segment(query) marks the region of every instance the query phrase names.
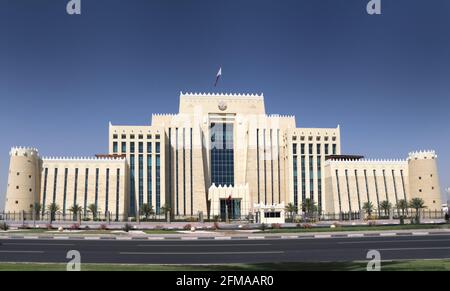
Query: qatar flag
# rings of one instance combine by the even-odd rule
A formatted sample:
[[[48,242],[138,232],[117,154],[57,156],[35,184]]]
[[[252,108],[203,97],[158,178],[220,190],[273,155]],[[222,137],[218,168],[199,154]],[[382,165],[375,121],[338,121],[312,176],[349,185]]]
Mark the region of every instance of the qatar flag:
[[[217,74],[216,79],[214,86],[215,87],[217,86],[220,76],[221,78],[222,73],[222,69],[221,66]]]

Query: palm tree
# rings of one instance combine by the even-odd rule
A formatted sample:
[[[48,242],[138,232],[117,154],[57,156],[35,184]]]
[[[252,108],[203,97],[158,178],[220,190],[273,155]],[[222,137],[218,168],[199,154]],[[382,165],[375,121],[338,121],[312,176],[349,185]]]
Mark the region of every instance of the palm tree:
[[[80,205],[76,204],[75,204],[70,208],[69,207],[68,211],[73,213],[73,220],[77,220],[77,216],[81,213],[83,209]]]
[[[317,207],[313,200],[309,198],[306,198],[302,206],[305,213],[308,218],[311,214],[315,215],[313,214],[317,211]]]
[[[51,217],[50,217],[52,222],[53,221],[55,220],[55,215],[60,209],[59,205],[55,204],[57,203],[52,203],[47,206],[47,209],[50,213]]]
[[[294,222],[294,214],[297,213],[298,209],[297,206],[292,203],[290,203],[285,207],[285,211],[290,214],[289,215],[291,219],[292,222]]]
[[[372,202],[368,201],[363,204],[363,210],[367,213],[369,217],[371,216],[373,211],[374,211],[374,206]]]
[[[415,209],[416,212],[415,221],[416,224],[420,224],[420,210],[426,208],[424,200],[420,198],[412,198],[409,203],[409,207]]]
[[[402,216],[404,216],[406,211],[408,207],[408,202],[404,199],[402,199],[397,202],[396,207],[397,209],[402,211]]]
[[[164,213],[164,215],[168,216],[167,215],[167,212],[171,212],[171,209],[169,205],[165,204],[164,205],[160,207],[160,211]]]
[[[383,210],[385,214],[385,216],[388,216],[389,214],[390,209],[391,211],[392,205],[388,200],[383,200],[385,201],[380,202],[380,206],[379,206],[381,210]]]
[[[88,211],[92,213],[93,217],[93,220],[97,220],[98,208],[96,204],[89,204],[88,207]]]
[[[39,220],[40,214],[42,209],[42,205],[39,203],[35,203],[34,206],[35,219],[38,220]]]
[[[144,215],[147,221],[149,216],[154,214],[154,211],[152,205],[146,204],[147,203],[143,204],[142,205],[140,209],[140,215]]]

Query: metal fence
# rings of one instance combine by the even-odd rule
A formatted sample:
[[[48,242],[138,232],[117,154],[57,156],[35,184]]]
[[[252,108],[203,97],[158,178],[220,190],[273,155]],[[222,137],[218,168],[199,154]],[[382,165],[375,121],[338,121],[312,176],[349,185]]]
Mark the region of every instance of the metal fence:
[[[28,212],[0,212],[0,221],[26,221],[49,222],[134,222],[168,222],[167,216],[162,214],[158,215],[153,214],[148,216],[142,215],[138,217],[130,217],[126,214],[120,213],[100,213],[94,214],[90,212],[76,214],[59,212],[53,213],[47,211],[38,213]],[[416,211],[411,208],[406,211],[393,210],[389,213],[373,211],[370,216],[366,213],[362,212],[320,213],[300,214],[295,214],[293,218],[289,213],[286,213],[286,222],[307,222],[330,221],[348,221],[369,219],[376,220],[400,219],[402,216],[404,220],[416,217]],[[246,222],[253,223],[256,216],[251,214],[231,217],[227,220],[225,216],[207,216],[200,213],[192,216],[178,215],[169,217],[171,222],[212,222],[216,221],[223,222]],[[418,212],[421,219],[446,219],[446,214],[444,211],[423,209]]]

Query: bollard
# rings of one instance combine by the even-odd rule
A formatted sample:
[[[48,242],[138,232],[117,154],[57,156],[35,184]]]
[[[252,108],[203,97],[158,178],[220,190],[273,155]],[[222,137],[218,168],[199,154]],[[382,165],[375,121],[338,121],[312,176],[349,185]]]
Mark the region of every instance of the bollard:
[[[167,223],[171,223],[171,220],[170,215],[171,215],[169,210],[168,212],[167,210],[166,215],[166,219]]]
[[[199,221],[200,223],[204,223],[204,218],[203,211],[199,211]]]

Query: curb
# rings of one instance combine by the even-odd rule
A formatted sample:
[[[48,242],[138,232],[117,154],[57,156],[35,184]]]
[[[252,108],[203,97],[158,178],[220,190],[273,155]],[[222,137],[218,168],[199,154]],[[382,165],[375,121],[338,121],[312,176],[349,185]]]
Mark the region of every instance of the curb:
[[[325,239],[348,238],[386,237],[403,236],[417,236],[440,235],[450,235],[450,231],[438,231],[436,232],[424,231],[422,232],[406,232],[364,233],[338,234],[326,234],[304,235],[277,235],[255,236],[257,235],[249,236],[207,236],[203,237],[187,236],[171,236],[167,237],[149,236],[123,237],[118,236],[116,237],[105,236],[101,237],[97,236],[37,236],[16,235],[6,236],[0,236],[0,240],[16,239],[31,240],[91,240],[110,241],[114,240],[119,241],[145,241],[172,240],[181,241],[204,240],[275,240],[298,239]]]

